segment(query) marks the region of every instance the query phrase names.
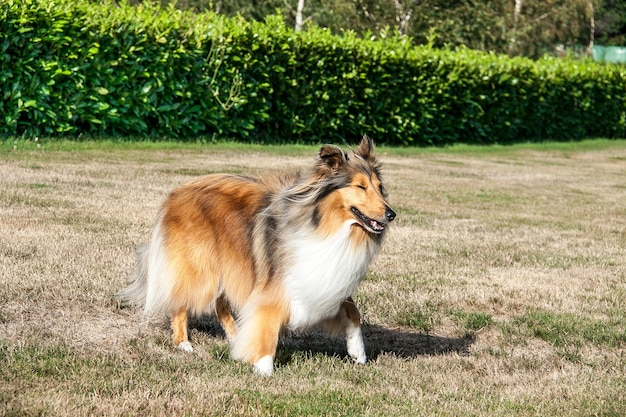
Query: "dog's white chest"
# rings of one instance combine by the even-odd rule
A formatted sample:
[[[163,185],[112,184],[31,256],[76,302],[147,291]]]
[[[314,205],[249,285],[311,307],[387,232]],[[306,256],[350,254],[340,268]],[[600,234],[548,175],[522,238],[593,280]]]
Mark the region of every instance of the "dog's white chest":
[[[289,328],[294,329],[305,328],[316,324],[325,319],[336,315],[341,304],[346,298],[352,295],[366,271],[371,259],[374,255],[373,250],[365,246],[357,247],[350,240],[350,229],[352,222],[346,222],[336,234],[326,239],[321,239],[313,237],[302,237],[294,240],[293,251],[294,264],[285,276],[285,284],[290,306],[290,314]]]

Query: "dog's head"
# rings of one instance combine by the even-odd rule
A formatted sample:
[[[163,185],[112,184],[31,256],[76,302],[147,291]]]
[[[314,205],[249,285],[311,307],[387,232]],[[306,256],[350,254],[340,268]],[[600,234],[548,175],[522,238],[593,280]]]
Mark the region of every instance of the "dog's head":
[[[380,172],[380,165],[374,154],[374,141],[365,135],[358,146],[349,153],[334,145],[324,145],[319,152],[319,159],[315,169],[318,176],[325,185],[324,190],[320,197],[328,205],[328,209],[341,213],[342,221],[351,220],[366,231],[372,234],[382,234],[390,222],[397,216],[388,203]]]

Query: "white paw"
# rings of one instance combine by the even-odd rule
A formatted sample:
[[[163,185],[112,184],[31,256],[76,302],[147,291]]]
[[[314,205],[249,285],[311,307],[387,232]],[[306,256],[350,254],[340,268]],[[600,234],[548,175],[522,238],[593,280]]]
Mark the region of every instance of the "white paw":
[[[363,365],[366,364],[367,360],[366,355],[364,351],[358,352],[351,352],[349,351],[348,353],[355,363]]]
[[[264,376],[271,376],[273,372],[273,359],[270,355],[266,355],[257,361],[254,365],[254,373]]]
[[[365,364],[367,359],[366,358],[364,343],[359,329],[358,333],[356,333],[347,338],[347,349],[350,356],[356,363],[361,364]]]
[[[192,345],[189,341],[185,341],[178,344],[177,349],[178,349],[185,352],[192,353],[194,350]]]

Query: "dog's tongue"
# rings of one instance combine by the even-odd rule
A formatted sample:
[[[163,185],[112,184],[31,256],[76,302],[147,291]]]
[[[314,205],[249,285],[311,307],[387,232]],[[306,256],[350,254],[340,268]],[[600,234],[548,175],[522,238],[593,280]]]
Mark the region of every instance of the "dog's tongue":
[[[370,226],[371,226],[373,230],[380,231],[384,230],[384,226],[378,222],[374,220],[371,219],[370,222]]]

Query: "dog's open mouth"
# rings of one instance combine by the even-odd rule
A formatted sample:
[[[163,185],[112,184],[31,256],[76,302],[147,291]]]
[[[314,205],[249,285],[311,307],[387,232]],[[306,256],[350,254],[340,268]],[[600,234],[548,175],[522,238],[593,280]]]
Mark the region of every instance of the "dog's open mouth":
[[[373,233],[381,233],[385,229],[385,225],[375,220],[368,217],[356,208],[352,207],[351,209],[354,214],[361,222],[364,227],[369,231]]]

